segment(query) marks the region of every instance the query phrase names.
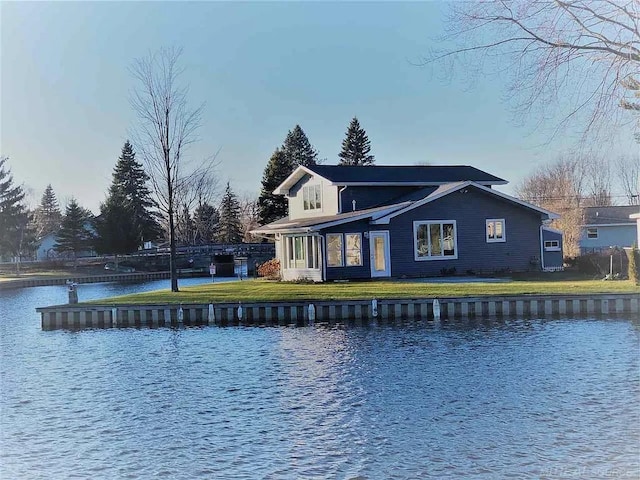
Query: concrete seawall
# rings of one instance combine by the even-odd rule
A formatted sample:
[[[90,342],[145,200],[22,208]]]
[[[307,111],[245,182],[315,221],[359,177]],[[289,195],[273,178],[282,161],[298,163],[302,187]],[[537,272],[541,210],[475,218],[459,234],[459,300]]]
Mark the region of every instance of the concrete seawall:
[[[375,321],[390,322],[411,319],[430,320],[439,319],[484,318],[540,318],[568,316],[631,314],[636,315],[640,314],[640,294],[600,294],[596,295],[552,295],[458,298],[422,299],[346,300],[344,301],[236,303],[205,304],[135,305],[108,306],[104,305],[64,305],[38,308],[44,330],[127,327],[164,327],[186,325],[214,325],[223,326],[246,325],[289,325],[302,326],[318,323],[335,323],[348,322],[363,323]]]
[[[165,279],[170,278],[170,272],[139,272],[135,273],[107,274],[101,275],[83,276],[62,278],[58,277],[50,278],[29,278],[4,281],[0,283],[0,290],[44,286],[64,285],[69,281],[79,284],[90,283],[154,280]]]

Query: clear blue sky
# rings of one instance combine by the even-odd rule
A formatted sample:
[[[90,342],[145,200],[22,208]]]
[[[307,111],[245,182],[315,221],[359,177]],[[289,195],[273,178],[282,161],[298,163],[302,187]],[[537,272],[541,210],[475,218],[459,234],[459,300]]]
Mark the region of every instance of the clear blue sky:
[[[412,165],[420,162],[472,165],[509,180],[506,193],[536,166],[554,159],[572,143],[563,137],[541,147],[548,136],[530,133],[533,124],[515,127],[508,104],[504,102],[505,84],[499,77],[480,78],[470,90],[462,77],[447,84],[437,79],[437,72],[416,65],[443,32],[446,3],[337,3],[91,2],[1,3],[1,85],[0,152],[8,157],[15,180],[31,189],[33,205],[38,202],[46,185],[50,182],[62,203],[72,197],[96,213],[111,181],[111,173],[121,149],[136,121],[128,100],[135,83],[128,70],[133,60],[163,46],[182,46],[191,106],[205,103],[201,140],[190,152],[196,161],[219,150],[217,174],[222,181],[230,181],[236,193],[259,193],[262,172],[273,150],[282,144],[288,130],[300,124],[327,164],[335,164],[346,128],[354,114],[366,130],[378,165]],[[623,152],[638,148],[627,131],[617,146]]]

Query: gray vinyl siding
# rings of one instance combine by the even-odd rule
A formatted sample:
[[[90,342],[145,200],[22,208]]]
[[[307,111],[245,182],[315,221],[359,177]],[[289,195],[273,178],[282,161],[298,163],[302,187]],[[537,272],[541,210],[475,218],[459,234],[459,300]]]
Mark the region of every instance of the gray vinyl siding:
[[[549,230],[543,229],[543,241],[550,241],[555,240],[559,242],[560,251],[548,251],[543,248],[544,260],[544,265],[546,268],[553,267],[563,267],[563,253],[562,249],[563,239],[562,234]]]
[[[324,245],[326,245],[326,233],[362,233],[362,266],[326,267],[326,280],[331,281],[341,279],[367,279],[371,277],[370,270],[369,247],[369,240],[364,237],[364,232],[368,232],[370,228],[368,220],[363,220],[337,226],[322,231],[322,233],[325,238]],[[326,266],[326,246],[324,253],[325,257],[324,260]]]
[[[471,271],[478,273],[495,273],[511,271],[525,271],[539,268],[541,214],[525,208],[473,188],[469,188],[466,193],[456,192],[391,219],[388,229],[390,234],[392,277],[416,277],[440,275],[442,269],[455,269],[455,274],[465,274]],[[413,221],[456,220],[458,259],[415,261],[414,254]],[[505,219],[506,242],[486,243],[486,219]]]

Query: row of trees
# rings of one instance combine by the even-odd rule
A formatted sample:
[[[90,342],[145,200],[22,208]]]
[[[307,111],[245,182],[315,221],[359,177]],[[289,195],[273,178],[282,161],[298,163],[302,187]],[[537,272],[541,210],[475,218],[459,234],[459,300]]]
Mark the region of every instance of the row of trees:
[[[121,255],[136,251],[146,241],[158,241],[167,237],[167,222],[160,212],[148,184],[150,179],[141,163],[136,160],[132,144],[127,141],[114,168],[112,180],[106,199],[100,206],[100,213],[96,217],[89,210],[82,208],[73,197],[68,203],[63,214],[52,186],[48,185],[43,194],[39,205],[31,212],[24,203],[25,194],[22,187],[14,184],[6,157],[0,158],[0,256],[19,258],[36,249],[39,239],[53,232],[56,237],[55,251],[61,254],[69,254],[75,257],[80,252],[94,250],[99,253]],[[248,238],[248,231],[255,226],[257,215],[257,202],[249,197],[241,203],[228,182],[218,208],[206,202],[199,203],[192,216],[187,204],[177,216],[178,242],[187,245],[214,243],[239,243]]]
[[[526,177],[516,188],[516,194],[519,198],[559,214],[561,218],[553,221],[553,226],[564,232],[564,243],[563,247],[565,255],[572,257],[579,255],[579,248],[578,244],[584,219],[584,207],[601,206],[609,206],[617,204],[640,205],[640,155],[623,156],[611,161],[605,157],[568,155],[559,158],[555,161],[541,167]],[[616,179],[623,190],[618,193],[613,191],[612,186]]]
[[[287,216],[288,210],[286,197],[271,193],[299,166],[312,166],[318,162],[318,153],[310,143],[305,133],[300,125],[296,125],[293,130],[289,131],[281,147],[276,149],[269,160],[263,174],[260,195],[258,201],[258,223],[266,224]],[[357,117],[353,117],[342,143],[339,165],[352,166],[370,166],[375,164],[375,156],[370,154],[371,144],[365,130],[361,127]]]

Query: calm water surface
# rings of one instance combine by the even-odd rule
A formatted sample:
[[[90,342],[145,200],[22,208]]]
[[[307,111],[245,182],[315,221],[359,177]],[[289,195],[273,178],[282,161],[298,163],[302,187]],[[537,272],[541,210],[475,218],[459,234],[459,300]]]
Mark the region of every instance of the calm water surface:
[[[42,332],[35,307],[66,302],[65,287],[43,287],[0,292],[0,479],[156,479],[246,479],[581,478],[640,478],[640,324],[637,319],[459,321],[447,323],[408,322],[402,326],[277,328],[249,328],[121,329]],[[167,286],[167,281],[133,285],[80,285],[81,300]]]

